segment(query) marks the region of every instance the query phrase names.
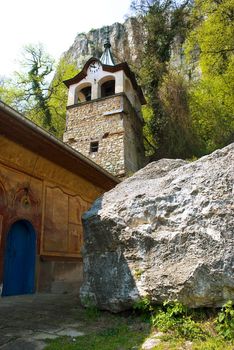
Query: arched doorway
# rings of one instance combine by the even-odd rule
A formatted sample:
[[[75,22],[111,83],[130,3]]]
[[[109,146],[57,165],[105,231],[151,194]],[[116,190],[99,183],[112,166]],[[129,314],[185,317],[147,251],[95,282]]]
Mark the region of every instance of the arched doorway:
[[[4,258],[3,288],[2,296],[6,296],[24,294],[29,294],[34,293],[35,289],[35,267],[36,245],[36,234],[34,229],[31,223],[25,220],[19,220],[12,225],[9,231],[7,236],[5,253]]]

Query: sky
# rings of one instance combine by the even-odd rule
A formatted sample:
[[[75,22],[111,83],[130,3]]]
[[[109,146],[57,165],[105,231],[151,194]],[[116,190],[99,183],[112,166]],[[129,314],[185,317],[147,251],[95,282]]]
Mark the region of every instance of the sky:
[[[117,22],[123,22],[125,17],[130,11],[130,6],[131,0],[58,0],[2,0],[0,8],[0,76],[10,76],[13,72],[19,68],[17,62],[20,58],[22,47],[28,44],[33,44],[42,43],[49,54],[56,59],[71,46],[78,32],[86,32],[93,28],[97,28]]]

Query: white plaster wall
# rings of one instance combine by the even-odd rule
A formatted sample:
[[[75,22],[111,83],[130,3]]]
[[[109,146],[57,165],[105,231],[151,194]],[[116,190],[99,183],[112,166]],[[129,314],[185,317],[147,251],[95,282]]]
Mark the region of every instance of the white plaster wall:
[[[140,112],[141,110],[141,104],[137,93],[134,89],[130,80],[125,74],[126,73],[122,73],[124,74],[123,93],[124,91],[129,100],[131,104],[137,112]]]
[[[82,87],[82,88],[87,84],[91,84],[92,88],[92,92],[91,99],[96,99],[100,97],[100,86],[99,82],[101,82],[102,83],[105,78],[111,77],[115,79],[115,93],[123,92],[124,90],[124,72],[120,71],[113,73],[108,72],[103,70],[102,65],[97,72],[90,72],[89,68],[87,71],[87,76],[79,82],[80,83],[70,85],[68,95],[68,101],[67,105],[69,106],[72,105],[77,102],[76,99],[76,89],[80,87]]]

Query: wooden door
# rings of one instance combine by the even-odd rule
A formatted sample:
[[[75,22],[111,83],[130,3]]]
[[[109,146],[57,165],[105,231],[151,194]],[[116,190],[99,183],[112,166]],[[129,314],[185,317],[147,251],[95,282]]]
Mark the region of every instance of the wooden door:
[[[28,222],[24,220],[21,220],[14,223],[11,227],[7,237],[6,247],[4,259],[4,264],[3,287],[2,296],[6,296],[24,294],[29,294],[34,293],[35,289],[35,265],[36,243],[36,235],[32,225]]]

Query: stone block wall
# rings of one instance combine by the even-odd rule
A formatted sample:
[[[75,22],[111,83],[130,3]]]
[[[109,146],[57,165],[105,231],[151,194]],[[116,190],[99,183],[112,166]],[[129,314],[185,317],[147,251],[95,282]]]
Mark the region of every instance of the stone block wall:
[[[124,104],[124,108],[127,112],[124,117],[124,128],[126,131],[124,135],[124,145],[125,153],[124,155],[125,159],[125,163],[126,175],[131,175],[146,165],[146,161],[145,157],[143,137],[143,120],[141,114],[137,113],[133,107],[126,100]]]
[[[115,95],[74,105],[67,108],[67,120],[66,131],[64,135],[63,141],[95,162],[114,175],[119,177],[123,177],[128,173],[134,172],[140,168],[142,163],[139,159],[144,152],[142,138],[142,122],[134,110],[124,93],[120,93]],[[91,142],[98,142],[98,152],[92,152],[90,146]],[[137,154],[139,149],[141,155]]]

